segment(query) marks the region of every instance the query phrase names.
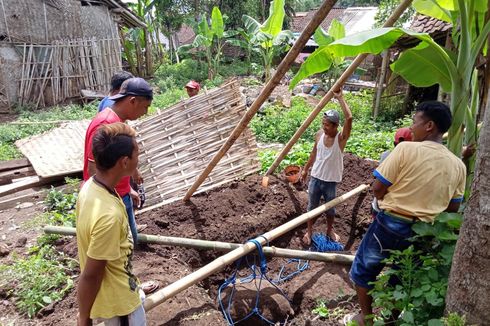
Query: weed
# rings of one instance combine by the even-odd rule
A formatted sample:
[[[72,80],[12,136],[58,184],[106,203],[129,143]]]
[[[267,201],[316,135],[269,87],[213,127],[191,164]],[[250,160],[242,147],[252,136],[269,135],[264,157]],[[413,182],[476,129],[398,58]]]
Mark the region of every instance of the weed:
[[[16,297],[16,304],[20,311],[24,312],[31,318],[42,308],[51,303],[62,299],[73,287],[73,282],[72,277],[66,274],[66,271],[74,268],[74,261],[55,251],[53,247],[48,246],[44,246],[35,254],[31,255],[26,259],[16,258],[12,265],[0,265],[0,291]]]
[[[341,308],[342,307],[337,307],[333,309],[329,309],[327,306],[327,302],[323,299],[319,299],[318,298],[316,307],[312,310],[312,313],[318,315],[320,318],[333,320],[337,319],[345,314],[345,309]]]

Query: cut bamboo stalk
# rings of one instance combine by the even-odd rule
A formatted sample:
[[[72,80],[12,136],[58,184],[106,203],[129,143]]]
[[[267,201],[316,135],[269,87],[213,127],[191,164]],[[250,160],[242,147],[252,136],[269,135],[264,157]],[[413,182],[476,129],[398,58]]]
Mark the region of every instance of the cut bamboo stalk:
[[[362,62],[366,58],[368,54],[360,54],[355,59],[339,78],[310,114],[283,149],[266,173],[264,179],[268,176],[272,174],[293,146],[328,102],[333,98],[333,91],[341,88],[345,82]],[[391,27],[411,4],[412,0],[404,0],[392,13],[383,26],[384,27]],[[264,180],[263,184],[267,182]]]
[[[142,243],[184,247],[205,250],[215,250],[228,252],[241,247],[242,244],[194,239],[178,237],[159,236],[155,235],[138,234],[138,242]],[[267,256],[286,258],[293,258],[326,262],[332,262],[346,264],[351,264],[355,256],[351,255],[338,253],[327,253],[279,248],[272,246],[264,246],[263,251]],[[46,226],[43,231],[47,234],[56,234],[68,236],[76,236],[76,229],[72,227],[50,226]]]
[[[300,36],[281,63],[278,67],[276,72],[269,82],[265,86],[258,97],[251,106],[230,135],[225,143],[221,147],[204,170],[199,176],[185,195],[184,201],[188,201],[192,195],[205,180],[214,168],[242,133],[261,106],[267,99],[283,77],[315,31],[330,11],[337,0],[325,0],[312,19],[305,28]]]
[[[173,283],[158,291],[145,299],[144,305],[145,311],[149,311],[158,305],[214,273],[222,269],[226,266],[256,249],[256,245],[250,241],[236,249],[216,259],[210,263],[196,271]],[[254,239],[262,245],[277,238],[312,219],[327,210],[343,202],[353,196],[369,188],[369,185],[361,185],[345,194],[340,196],[329,202],[316,208]]]

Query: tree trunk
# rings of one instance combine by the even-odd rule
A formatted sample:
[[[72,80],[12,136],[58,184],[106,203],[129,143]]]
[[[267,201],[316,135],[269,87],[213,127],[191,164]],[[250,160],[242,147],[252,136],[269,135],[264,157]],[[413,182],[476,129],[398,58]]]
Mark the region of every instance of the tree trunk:
[[[490,111],[486,110],[482,129],[480,134],[475,173],[471,197],[465,210],[463,223],[453,259],[446,300],[446,312],[454,312],[466,316],[468,324],[486,325],[490,320],[490,302],[489,298],[490,286],[490,192]]]

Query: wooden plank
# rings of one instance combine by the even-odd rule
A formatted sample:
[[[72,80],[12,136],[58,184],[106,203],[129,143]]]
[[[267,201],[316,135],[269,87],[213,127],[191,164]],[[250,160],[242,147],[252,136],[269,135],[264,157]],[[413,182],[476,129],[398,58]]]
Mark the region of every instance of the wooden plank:
[[[22,190],[38,186],[40,186],[52,183],[56,181],[62,180],[65,176],[59,176],[46,178],[42,178],[38,176],[31,176],[33,177],[28,177],[21,181],[20,181],[6,185],[0,186],[0,197],[2,197]]]
[[[36,174],[33,167],[31,166],[15,169],[0,172],[0,185],[11,183],[12,179],[23,177],[31,176]]]
[[[22,203],[32,201],[39,201],[40,199],[44,199],[44,198],[48,191],[48,189],[41,189],[43,190],[36,191],[32,191],[26,194],[24,194],[10,198],[5,199],[0,201],[0,210],[3,210],[15,207],[16,206],[20,203]]]
[[[23,158],[21,159],[12,160],[6,161],[1,161],[0,164],[0,172],[2,172],[8,170],[21,168],[26,167],[31,165],[28,159],[27,158]]]

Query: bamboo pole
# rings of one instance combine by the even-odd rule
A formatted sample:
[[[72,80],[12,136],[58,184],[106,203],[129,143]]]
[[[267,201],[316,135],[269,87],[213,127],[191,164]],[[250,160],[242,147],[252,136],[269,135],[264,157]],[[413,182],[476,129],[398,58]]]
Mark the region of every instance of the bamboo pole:
[[[184,197],[184,201],[188,201],[193,194],[197,189],[205,180],[214,168],[239,137],[250,121],[278,84],[301,51],[311,36],[330,11],[337,0],[325,0],[312,19],[305,28],[300,36],[281,63],[278,67],[276,72],[263,89],[260,94],[256,99],[225,142],[193,184]]]
[[[198,249],[224,251],[229,252],[242,246],[241,244],[216,241],[212,241],[177,237],[173,237],[153,235],[138,234],[138,242],[142,243],[184,247]],[[263,252],[269,256],[287,258],[294,258],[326,262],[333,262],[345,264],[350,264],[353,262],[354,256],[345,254],[335,253],[327,253],[287,249],[266,246],[268,247],[263,247]],[[76,236],[76,229],[72,227],[50,226],[46,226],[43,231],[47,234],[58,234],[68,236]]]
[[[251,242],[247,242],[236,249],[216,259],[207,265],[158,291],[145,299],[144,305],[145,311],[149,311],[158,305],[214,273],[222,269],[226,266],[256,249],[256,245]],[[312,219],[327,210],[343,202],[353,196],[369,188],[369,185],[361,185],[356,188],[298,217],[254,239],[262,245],[277,238]]]
[[[355,59],[339,78],[310,114],[283,149],[264,176],[262,184],[265,186],[267,185],[268,176],[272,174],[293,146],[309,126],[324,107],[333,97],[333,90],[339,89],[362,62],[366,58],[368,54],[360,54]],[[384,27],[391,27],[411,4],[412,0],[404,0],[392,13],[383,26]]]

